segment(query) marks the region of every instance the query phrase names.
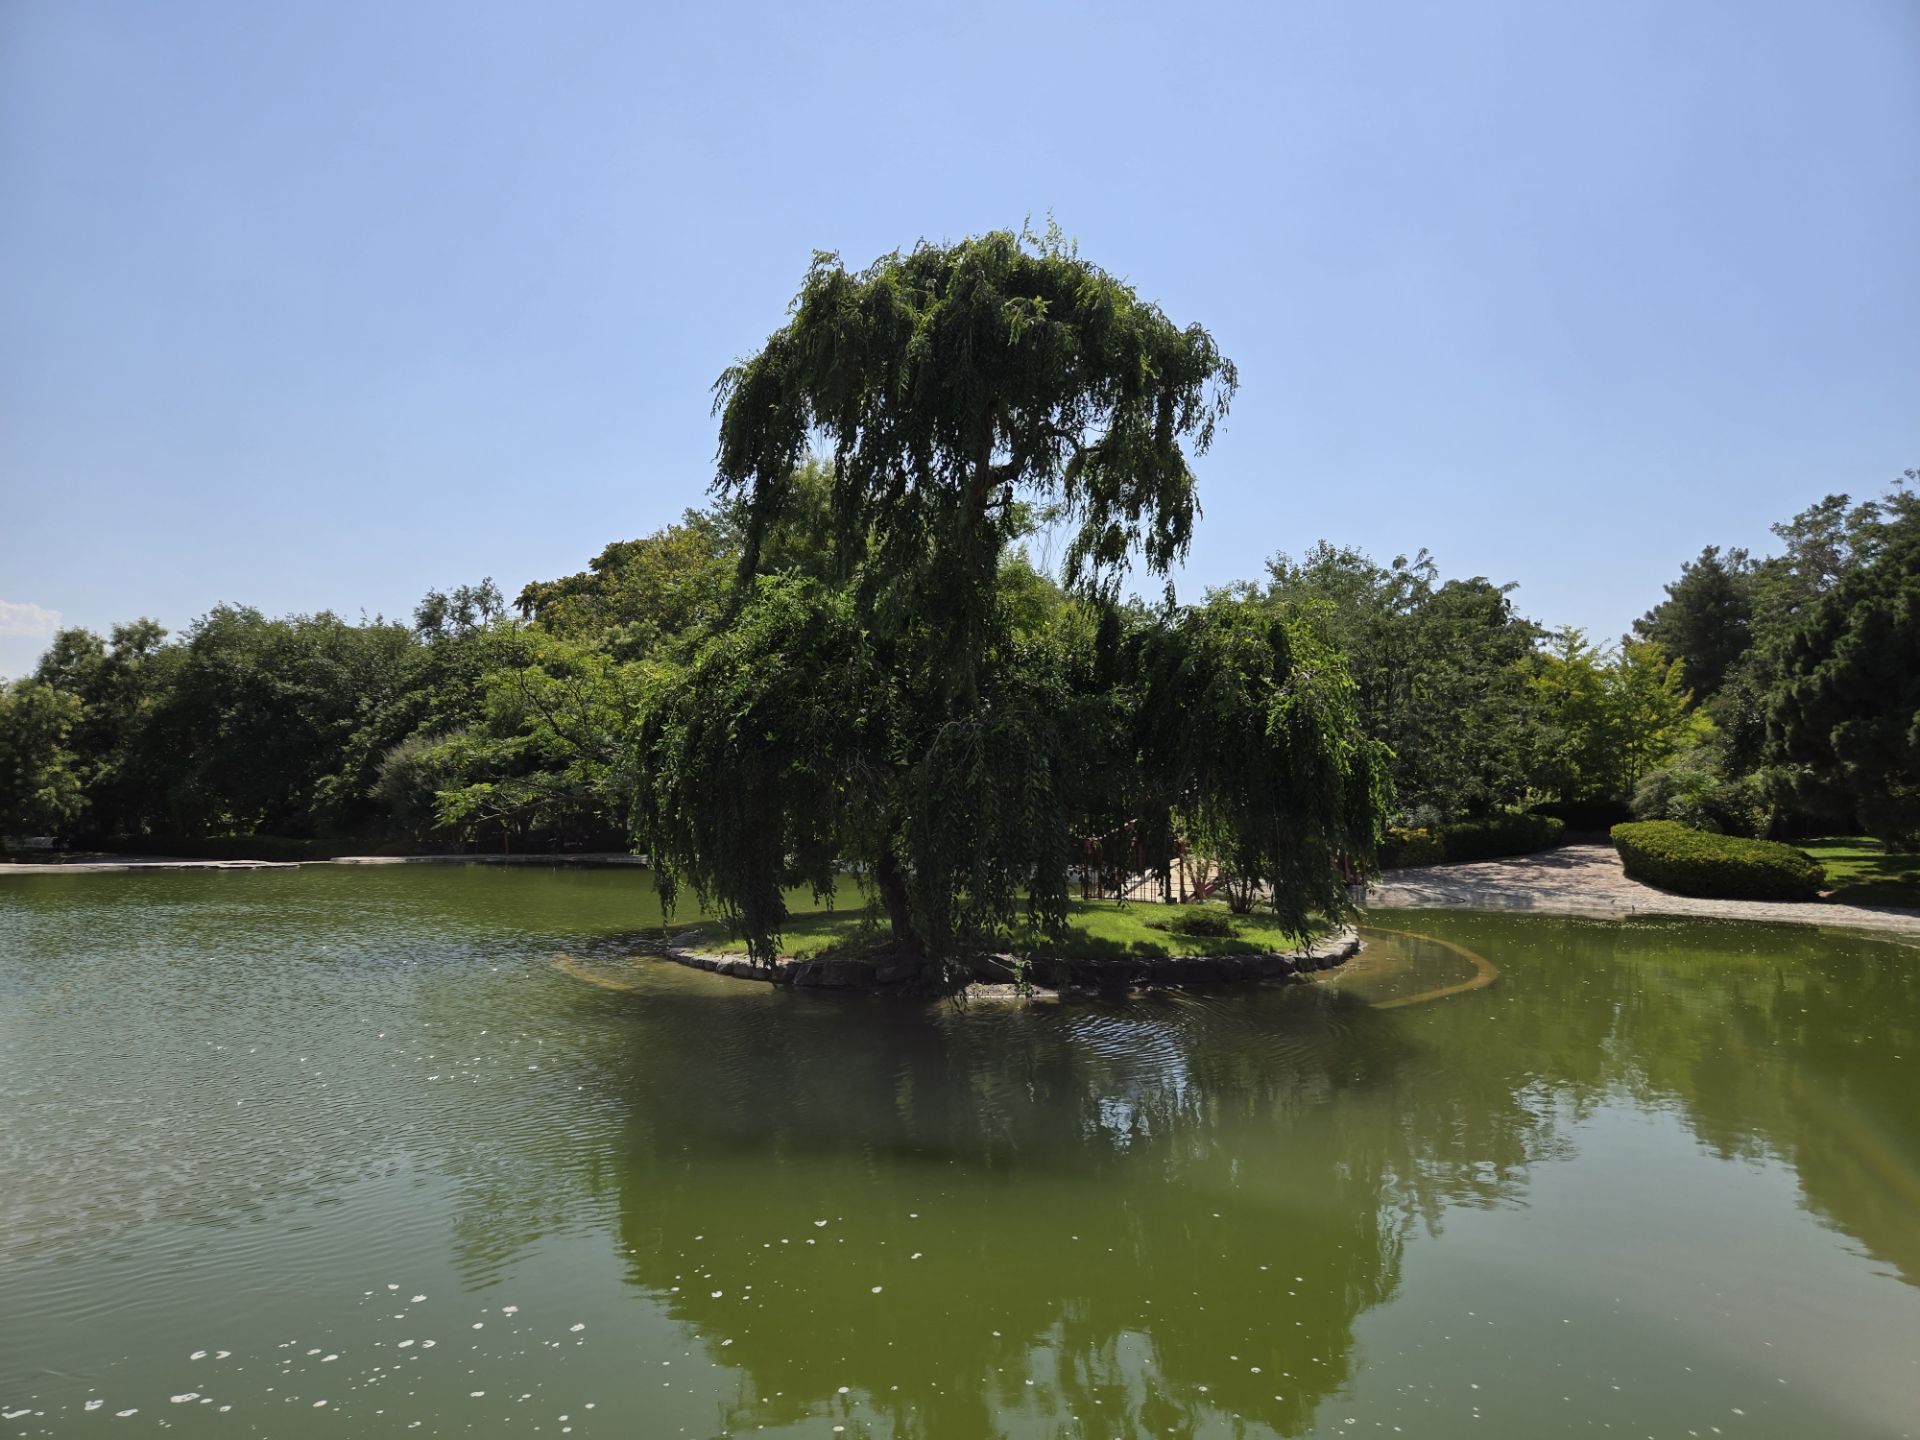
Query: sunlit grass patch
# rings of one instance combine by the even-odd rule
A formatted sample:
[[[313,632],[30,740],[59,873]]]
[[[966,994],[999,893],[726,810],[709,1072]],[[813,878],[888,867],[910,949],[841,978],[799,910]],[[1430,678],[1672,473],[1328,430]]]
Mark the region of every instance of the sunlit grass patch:
[[[1302,938],[1268,914],[1233,916],[1223,904],[1176,906],[1137,902],[1070,901],[1067,936],[1057,941],[1020,936],[1005,937],[1001,945],[1009,951],[1031,950],[1060,958],[1152,958],[1194,955],[1251,954],[1296,949]],[[889,931],[858,901],[839,909],[793,914],[781,936],[781,953],[798,958],[885,945]],[[700,948],[723,953],[745,953],[745,940],[729,934],[723,923],[707,922]]]
[[[1889,850],[1884,843],[1869,837],[1823,837],[1797,846],[1823,865],[1836,900],[1855,904],[1920,907],[1920,853]]]

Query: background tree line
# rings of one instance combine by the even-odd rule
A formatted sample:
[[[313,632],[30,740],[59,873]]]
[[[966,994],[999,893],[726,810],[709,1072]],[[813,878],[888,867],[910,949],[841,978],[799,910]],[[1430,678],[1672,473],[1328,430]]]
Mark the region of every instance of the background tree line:
[[[1920,513],[1905,485],[1866,505],[1833,496],[1777,529],[1785,550],[1765,560],[1709,548],[1616,647],[1541,628],[1485,577],[1442,580],[1430,554],[1386,564],[1326,544],[1183,608],[1167,576],[1186,552],[1199,507],[1190,457],[1205,454],[1238,380],[1203,326],[1176,324],[1051,227],[897,251],[857,271],[817,254],[780,330],[715,384],[719,434],[714,504],[651,536],[608,546],[582,573],[524,587],[510,611],[491,581],[425,596],[409,623],[217,608],[172,639],[151,621],[59,634],[33,674],[0,690],[0,830],[116,846],[210,851],[229,844],[640,848],[668,898],[687,888],[739,925],[756,960],[772,959],[793,887],[827,891],[849,866],[867,879],[898,948],[948,967],[970,946],[1065,929],[1069,880],[1098,838],[1134,870],[1163,869],[1187,839],[1296,928],[1349,907],[1344,881],[1368,870],[1390,816],[1417,827],[1547,806],[1596,825],[1635,809],[1707,827],[1752,830],[1843,818],[1901,839],[1920,827]],[[1059,575],[1041,573],[1025,548],[1041,527],[1066,541]],[[1165,585],[1158,601],[1122,598],[1135,560]]]
[[[388,846],[625,846],[638,779],[623,759],[645,679],[681,662],[724,615],[737,587],[744,540],[739,509],[721,503],[642,539],[615,542],[578,574],[527,585],[510,609],[490,581],[424,596],[411,621],[347,621],[330,614],[272,618],[245,607],[220,606],[174,638],[151,620],[57,634],[35,671],[0,690],[0,830],[114,846],[255,835]],[[1289,611],[1345,659],[1363,728],[1386,747],[1398,820],[1428,825],[1542,803],[1664,818],[1745,835],[1853,827],[1904,840],[1920,826],[1920,624],[1920,504],[1904,483],[1873,502],[1832,495],[1775,527],[1782,547],[1772,556],[1707,546],[1617,646],[1595,645],[1576,630],[1547,631],[1514,608],[1510,584],[1443,578],[1429,553],[1385,563],[1322,543],[1297,560],[1276,555],[1264,583],[1228,587],[1208,603]],[[762,537],[758,573],[825,581],[834,565],[828,470],[814,461],[797,472],[785,520]],[[1101,617],[1029,562],[1023,536],[1006,543],[1002,566],[1018,630],[1091,655]],[[1115,607],[1138,622],[1151,606]]]

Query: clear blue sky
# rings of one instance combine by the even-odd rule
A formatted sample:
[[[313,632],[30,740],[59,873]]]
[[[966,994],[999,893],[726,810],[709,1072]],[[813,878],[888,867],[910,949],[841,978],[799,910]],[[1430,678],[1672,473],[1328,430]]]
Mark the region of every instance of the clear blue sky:
[[[1616,635],[1705,542],[1766,544],[1766,526],[1829,490],[1872,493],[1920,459],[1920,7],[1911,0],[1248,5],[707,5],[10,0],[0,6],[0,633],[0,671],[18,673],[43,644],[47,613],[97,627],[144,612],[178,628],[217,602],[404,614],[423,590],[491,574],[506,588],[577,569],[608,540],[650,532],[702,499],[712,466],[711,380],[779,324],[815,247],[862,263],[894,247],[1055,216],[1090,256],[1217,337],[1244,379],[1228,428],[1200,469],[1205,510],[1182,590],[1259,574],[1267,556],[1327,538],[1386,556],[1430,545],[1445,572],[1517,581],[1528,614]]]

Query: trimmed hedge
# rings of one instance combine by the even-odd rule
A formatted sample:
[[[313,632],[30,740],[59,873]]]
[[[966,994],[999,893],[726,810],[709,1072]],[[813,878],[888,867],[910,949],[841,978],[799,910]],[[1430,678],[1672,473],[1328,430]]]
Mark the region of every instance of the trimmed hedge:
[[[1507,813],[1482,820],[1458,822],[1430,828],[1390,827],[1378,854],[1382,868],[1406,868],[1445,863],[1456,863],[1528,853],[1557,846],[1565,827],[1560,820],[1536,814]]]
[[[1615,826],[1610,833],[1628,875],[1659,888],[1695,897],[1795,901],[1816,900],[1827,879],[1822,867],[1803,852],[1783,844],[1714,834],[1665,820],[1628,823]]]

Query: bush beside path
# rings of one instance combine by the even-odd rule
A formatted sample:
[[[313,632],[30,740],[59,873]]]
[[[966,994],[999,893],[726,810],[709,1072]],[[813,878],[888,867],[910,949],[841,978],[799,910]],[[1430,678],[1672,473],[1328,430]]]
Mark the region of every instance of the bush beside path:
[[[1386,872],[1370,890],[1366,904],[1372,909],[1419,908],[1498,910],[1600,918],[1622,918],[1635,915],[1663,915],[1820,925],[1899,933],[1920,938],[1920,909],[1870,907],[1832,902],[1778,902],[1696,898],[1668,893],[1627,877],[1612,845],[1574,844],[1537,854],[1441,867]]]

